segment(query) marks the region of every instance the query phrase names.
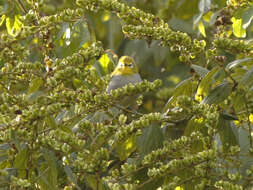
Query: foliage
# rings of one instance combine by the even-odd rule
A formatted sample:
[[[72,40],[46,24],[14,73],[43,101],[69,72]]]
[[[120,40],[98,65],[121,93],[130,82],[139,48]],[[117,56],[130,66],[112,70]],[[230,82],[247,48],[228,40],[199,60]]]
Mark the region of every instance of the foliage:
[[[123,2],[115,0],[30,0],[22,1],[0,0],[0,51],[0,178],[0,189],[91,189],[95,190],[142,189],[179,190],[204,189],[231,190],[251,189],[253,185],[253,130],[253,55],[252,32],[253,2],[248,0],[201,0],[183,1],[167,0],[162,1],[148,0],[127,0]],[[105,90],[119,55],[129,55],[134,56],[144,80],[136,85],[129,85],[106,94]],[[118,102],[127,96],[133,96],[141,93],[137,101],[140,106],[138,112],[121,106]]]

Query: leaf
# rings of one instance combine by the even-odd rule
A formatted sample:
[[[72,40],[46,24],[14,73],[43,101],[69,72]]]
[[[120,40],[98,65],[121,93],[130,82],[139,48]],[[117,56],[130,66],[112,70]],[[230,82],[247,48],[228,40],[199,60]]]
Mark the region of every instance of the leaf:
[[[202,104],[217,104],[223,101],[231,94],[232,90],[232,86],[231,84],[227,82],[223,82],[223,83],[219,85],[212,90],[210,92],[204,99],[201,103]]]
[[[96,70],[97,74],[101,77],[106,75],[104,70],[102,66],[99,61],[95,61],[93,65],[93,66]]]
[[[83,81],[79,79],[75,78],[73,78],[72,83],[73,81],[73,85],[76,89],[81,87],[83,85]]]
[[[247,62],[252,60],[252,58],[244,58],[242,59],[238,59],[229,63],[228,65],[227,63],[226,70],[229,70],[235,67],[236,67],[242,63]]]
[[[55,44],[57,44],[55,45],[61,47],[57,49],[57,55],[59,58],[63,58],[71,55],[84,46],[89,47],[91,42],[91,35],[88,28],[87,22],[83,19],[78,19],[77,21],[72,24],[66,23],[61,24],[61,29],[58,34],[54,42]]]
[[[38,90],[43,83],[43,80],[40,78],[34,78],[36,79],[32,80],[29,86],[28,91],[28,95],[32,94],[33,93]]]
[[[25,169],[27,169],[28,159],[28,148],[26,147],[18,153],[15,159],[14,164],[14,168],[18,169],[18,176],[22,178],[25,177],[26,174]]]
[[[14,167],[18,169],[25,169],[27,168],[28,158],[28,148],[26,147],[18,153],[15,159],[14,163]]]
[[[207,128],[205,126],[205,120],[202,118],[195,118],[193,117],[192,119],[188,121],[186,128],[184,132],[184,135],[190,137],[192,133],[196,132],[200,132],[205,135],[207,134]],[[194,143],[193,143],[192,147],[194,152],[198,152],[203,150],[203,142],[200,140],[198,140]]]
[[[116,150],[117,153],[121,161],[122,161],[128,158],[129,155],[130,157],[130,154],[136,150],[136,135],[133,135],[127,139],[123,142],[117,145]]]
[[[112,71],[113,66],[109,57],[107,54],[104,54],[100,57],[99,62],[102,67],[105,74],[109,74],[110,71]]]
[[[195,27],[193,27],[195,30],[196,25],[200,22],[203,15],[203,13],[201,13],[196,16],[194,18],[193,26]]]
[[[246,11],[243,12],[242,17],[242,25],[245,30],[249,25],[250,25],[253,18],[253,6],[249,7]]]
[[[219,69],[220,68],[216,67],[214,68],[206,74],[204,78],[201,81],[198,87],[195,97],[196,100],[200,102],[202,101],[203,97],[205,97],[208,93],[211,87],[213,80],[214,75],[216,74]]]
[[[238,120],[238,117],[234,115],[227,113],[222,113],[221,116],[226,120]]]
[[[154,125],[150,125],[150,126],[146,128],[142,131],[142,135],[138,137],[137,138],[137,148],[142,155],[145,155],[156,149],[160,148],[163,144],[164,138],[162,130],[160,127],[161,126]]]
[[[23,25],[23,24],[19,19],[20,15],[15,15],[15,17],[13,18],[7,17],[6,20],[6,26],[8,34],[15,37],[21,30],[21,28]]]
[[[198,7],[200,12],[204,13],[208,11],[209,9],[210,11],[211,5],[211,0],[200,0],[199,3]]]
[[[235,135],[231,127],[231,123],[230,121],[225,119],[222,115],[220,115],[218,121],[217,125],[218,129],[218,131],[222,144],[224,148],[224,150],[228,149],[231,145],[232,146],[238,145],[238,143]]]
[[[177,9],[175,13],[176,13],[176,17],[180,18],[181,19],[185,19],[185,20],[190,18],[198,12],[198,2],[200,1],[196,0],[190,0],[192,1],[185,0],[187,1],[183,1]]]
[[[213,26],[216,21],[217,17],[220,13],[220,11],[218,11],[214,12],[211,16],[209,23],[209,26]]]
[[[167,110],[169,106],[170,106],[176,101],[177,97],[184,95],[188,96],[192,96],[195,91],[196,87],[196,83],[191,79],[193,78],[189,78],[187,79],[186,79],[178,84],[175,88],[173,95],[168,101],[165,106],[165,110]]]
[[[0,26],[4,23],[6,16],[5,14],[1,16],[0,21]]]
[[[203,78],[204,78],[209,71],[209,70],[203,67],[193,64],[191,66],[192,70],[193,68],[194,70],[197,74]]]
[[[58,183],[57,176],[58,178],[57,164],[57,160],[53,152],[48,150],[44,148],[43,150],[42,148],[42,153],[46,163],[40,164],[41,166],[39,170],[39,174],[40,178],[39,179],[39,183],[41,187],[41,189],[46,190],[53,190],[58,189]]]
[[[248,70],[241,80],[240,83],[240,85],[244,86],[247,85],[247,86],[251,86],[253,82],[253,67],[249,70]]]
[[[106,189],[104,185],[103,184],[102,180],[95,175],[86,175],[86,180],[88,184],[92,189],[93,190],[104,190]]]
[[[236,17],[232,17],[231,21],[233,22],[232,26],[233,30],[233,33],[236,37],[241,38],[245,38],[246,36],[246,31],[242,26],[242,20],[241,18],[239,19],[234,18]]]
[[[47,118],[46,116],[45,122],[47,123],[50,128],[55,129],[57,128],[57,125],[54,118],[52,116],[48,116]]]
[[[244,94],[239,91],[237,92],[231,97],[231,101],[234,109],[236,113],[242,111],[246,109],[245,104]]]
[[[78,185],[77,180],[75,175],[72,171],[70,167],[71,166],[66,166],[68,165],[64,166],[64,170],[67,175],[71,181],[72,182],[74,183],[76,188],[79,190],[81,190],[81,189]]]
[[[199,32],[205,37],[206,37],[205,27],[202,21],[200,21],[198,25]]]
[[[6,19],[6,25],[7,31],[9,35],[13,35],[12,30],[13,25],[14,21],[12,18],[8,17]]]
[[[9,144],[7,143],[3,143],[5,144],[0,144],[0,151],[4,150],[5,151],[11,148]]]
[[[111,16],[109,11],[104,11],[103,15],[102,16],[102,21],[105,22],[109,20],[110,20]]]
[[[5,144],[0,144],[0,162],[4,161],[4,160],[8,159],[8,150],[12,147],[7,143],[3,143]],[[0,168],[1,170],[1,165]]]

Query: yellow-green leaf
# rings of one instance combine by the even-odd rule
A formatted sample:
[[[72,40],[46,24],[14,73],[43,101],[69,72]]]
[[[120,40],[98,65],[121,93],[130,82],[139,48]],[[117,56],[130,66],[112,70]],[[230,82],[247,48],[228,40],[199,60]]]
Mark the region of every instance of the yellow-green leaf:
[[[15,37],[21,30],[21,28],[23,25],[23,24],[19,19],[20,15],[15,15],[15,17],[13,18],[7,17],[6,20],[6,26],[8,34]]]
[[[215,104],[219,103],[223,101],[231,94],[232,90],[232,84],[231,84],[227,82],[223,82],[223,83],[219,85],[212,90],[210,92],[201,103],[204,104]]]
[[[192,70],[193,68],[194,70],[200,77],[204,78],[209,71],[209,70],[205,68],[198,65],[192,64],[191,66]]]
[[[123,142],[119,144],[116,148],[116,152],[117,152],[119,157],[121,161],[126,159],[130,154],[136,150],[136,135],[133,135],[127,139]]]
[[[224,145],[224,150],[229,150],[227,149],[231,146],[239,145],[238,144],[235,133],[234,132],[232,128],[231,123],[229,120],[223,119],[225,118],[221,115],[220,114],[217,125],[218,129],[218,131],[223,147]]]
[[[109,20],[110,18],[110,12],[107,11],[103,13],[105,14],[102,15],[102,20],[105,22]]]
[[[188,121],[186,128],[184,132],[184,135],[190,137],[192,133],[200,132],[205,135],[207,135],[207,127],[205,127],[205,122],[204,118],[192,118],[192,119]],[[200,140],[196,140],[192,145],[192,149],[194,152],[198,152],[202,150],[203,150],[203,144],[202,140],[198,139]]]
[[[27,147],[25,148],[18,153],[15,159],[14,163],[14,167],[18,169],[26,169],[28,160],[28,149]]]
[[[137,148],[141,154],[145,155],[149,153],[154,150],[159,148],[162,147],[164,138],[163,133],[163,132],[160,126],[153,124],[149,125],[151,126],[145,128],[142,132],[142,135],[137,138]]]
[[[47,116],[49,117],[46,117],[45,121],[48,125],[50,128],[56,129],[57,127],[57,125],[54,118],[51,116]]]
[[[202,21],[200,21],[198,25],[199,32],[205,37],[206,37],[205,27]]]
[[[182,186],[178,186],[174,189],[177,190],[185,190]]]
[[[242,20],[241,18],[239,19],[234,18],[236,17],[232,17],[232,19],[231,19],[233,23],[232,25],[233,31],[233,33],[236,37],[241,38],[247,37],[246,36],[246,31],[242,26]]]
[[[35,79],[31,81],[30,86],[29,84],[28,94],[30,94],[38,90],[43,83],[43,80],[40,78],[35,78]]]
[[[209,22],[213,13],[214,12],[210,11],[208,12],[202,17],[205,22]]]
[[[86,175],[86,180],[89,186],[94,190],[105,190],[105,188],[103,184],[102,180],[95,175]]]
[[[201,81],[198,87],[197,92],[195,96],[195,99],[200,102],[201,102],[204,96],[206,96],[209,91],[211,87],[213,77],[217,72],[219,69],[220,68],[216,67],[215,68],[208,72],[206,75]]]
[[[103,54],[100,58],[99,60],[100,64],[102,67],[104,71],[104,73],[108,74],[110,70],[110,64],[111,62],[109,56],[107,54]]]
[[[6,25],[7,31],[9,35],[13,35],[12,30],[13,25],[14,21],[14,20],[9,17],[7,17],[6,20]]]
[[[165,110],[166,110],[175,102],[178,97],[184,95],[188,96],[192,96],[196,89],[196,83],[191,79],[193,78],[190,78],[186,79],[178,84],[175,88],[173,95],[168,101],[165,106]]]
[[[0,26],[4,23],[6,16],[7,15],[2,15],[0,19]]]

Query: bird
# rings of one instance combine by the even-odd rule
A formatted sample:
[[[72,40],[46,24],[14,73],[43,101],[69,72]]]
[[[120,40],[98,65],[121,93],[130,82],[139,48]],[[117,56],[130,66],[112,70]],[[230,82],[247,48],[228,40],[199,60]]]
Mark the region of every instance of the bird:
[[[112,73],[111,76],[111,78],[108,85],[106,90],[107,94],[110,94],[111,91],[125,86],[126,85],[130,84],[134,84],[138,83],[142,81],[141,77],[138,71],[138,68],[133,58],[129,56],[121,56],[116,67]],[[120,104],[125,107],[130,107],[134,105],[135,104],[136,106],[136,100],[138,97],[138,95],[133,96],[135,97],[127,97],[120,101],[121,102]]]

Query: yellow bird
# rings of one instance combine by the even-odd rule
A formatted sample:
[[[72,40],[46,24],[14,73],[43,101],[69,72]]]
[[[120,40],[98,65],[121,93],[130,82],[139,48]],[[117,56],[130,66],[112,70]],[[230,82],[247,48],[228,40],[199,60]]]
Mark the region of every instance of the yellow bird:
[[[138,69],[136,64],[133,58],[128,56],[122,56],[119,60],[117,65],[111,76],[112,77],[107,87],[107,93],[109,94],[111,91],[112,90],[123,87],[124,86],[131,83],[133,84],[141,82],[142,80],[138,72]],[[134,104],[138,96],[135,97],[132,97],[130,101],[129,97],[127,100],[122,100],[121,106],[122,105],[125,107],[130,107],[132,104],[134,99]]]

